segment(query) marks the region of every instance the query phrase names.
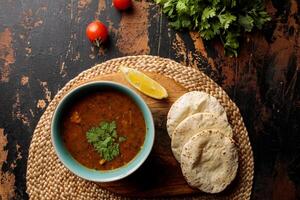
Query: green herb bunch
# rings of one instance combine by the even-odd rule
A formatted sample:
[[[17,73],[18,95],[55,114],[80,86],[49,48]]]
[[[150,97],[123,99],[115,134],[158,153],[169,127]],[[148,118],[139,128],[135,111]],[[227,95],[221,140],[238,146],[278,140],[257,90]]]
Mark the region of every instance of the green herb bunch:
[[[115,121],[110,122],[112,123],[106,122],[101,122],[99,126],[91,128],[86,134],[87,139],[90,144],[92,144],[95,149],[100,155],[104,160],[109,161],[113,160],[116,156],[117,157],[120,153],[119,143],[125,141],[126,139],[125,137],[121,136],[119,137],[116,130],[116,125]]]
[[[206,40],[210,40],[218,36],[219,36],[224,45],[225,51],[228,55],[233,55],[237,56],[239,47],[239,38],[243,32],[251,32],[255,27],[261,29],[265,22],[270,21],[270,18],[265,10],[264,4],[263,0],[153,0],[162,6],[163,12],[169,17],[171,26],[177,30],[186,29],[199,31],[200,35]]]

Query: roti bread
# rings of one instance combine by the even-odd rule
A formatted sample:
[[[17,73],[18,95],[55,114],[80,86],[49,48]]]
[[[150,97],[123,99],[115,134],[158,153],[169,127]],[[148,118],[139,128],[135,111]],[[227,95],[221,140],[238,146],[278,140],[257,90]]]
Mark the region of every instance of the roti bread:
[[[183,175],[190,186],[197,188],[204,192],[209,193],[217,193],[223,191],[234,179],[237,173],[238,165],[238,152],[233,140],[225,135],[221,130],[215,130],[204,130],[193,136],[184,146],[181,155],[181,166]]]
[[[203,130],[208,129],[218,129],[222,130],[222,134],[231,138],[232,138],[233,134],[232,130],[228,122],[224,118],[216,116],[215,114],[211,113],[197,113],[190,116],[189,116],[181,122],[179,124],[175,129],[172,135],[171,146],[173,154],[178,161],[179,163],[182,149],[186,142],[193,136]]]
[[[168,113],[167,120],[167,130],[170,137],[172,138],[172,136],[173,132],[179,123],[189,116],[200,112],[207,112],[216,114],[216,116],[218,116],[223,119],[227,121],[227,118],[225,110],[223,107],[216,98],[204,92],[197,91],[194,91],[183,94],[178,100],[177,99],[171,107]]]

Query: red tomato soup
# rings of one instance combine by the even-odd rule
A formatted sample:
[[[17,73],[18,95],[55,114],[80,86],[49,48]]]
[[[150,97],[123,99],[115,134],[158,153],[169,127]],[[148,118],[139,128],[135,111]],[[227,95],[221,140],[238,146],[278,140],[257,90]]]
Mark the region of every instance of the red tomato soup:
[[[139,108],[131,98],[124,94],[116,91],[104,91],[90,94],[79,99],[71,105],[63,117],[62,134],[63,140],[66,147],[72,156],[80,163],[88,168],[100,170],[111,170],[123,166],[132,160],[140,150],[144,142],[146,131],[145,122],[142,113]],[[99,126],[100,123],[105,121],[110,122],[115,121],[117,134],[126,138],[124,142],[119,142],[119,155],[110,161],[105,161],[96,150],[92,144],[87,141],[87,133],[91,128]]]

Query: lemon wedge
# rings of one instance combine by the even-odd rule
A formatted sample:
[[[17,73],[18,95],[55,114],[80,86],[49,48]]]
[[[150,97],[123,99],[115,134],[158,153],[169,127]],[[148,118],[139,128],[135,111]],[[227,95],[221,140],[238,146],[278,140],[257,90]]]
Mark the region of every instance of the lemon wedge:
[[[143,93],[151,97],[156,99],[160,99],[167,98],[168,96],[166,89],[157,82],[138,70],[126,67],[120,67],[120,70],[124,75],[126,79],[130,84]]]

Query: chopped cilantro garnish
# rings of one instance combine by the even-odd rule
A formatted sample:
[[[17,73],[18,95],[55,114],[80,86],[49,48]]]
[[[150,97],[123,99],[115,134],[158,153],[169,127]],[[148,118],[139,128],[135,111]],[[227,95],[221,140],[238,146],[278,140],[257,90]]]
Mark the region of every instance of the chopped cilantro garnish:
[[[120,153],[120,149],[119,144],[120,142],[124,142],[127,138],[123,136],[118,137],[116,129],[116,125],[115,121],[111,121],[113,122],[101,122],[98,127],[94,127],[89,130],[86,134],[87,139],[90,144],[92,144],[95,149],[100,155],[101,157],[107,161],[110,161],[117,157]]]
[[[124,136],[120,136],[119,138],[119,142],[123,142],[126,141],[127,138]]]

